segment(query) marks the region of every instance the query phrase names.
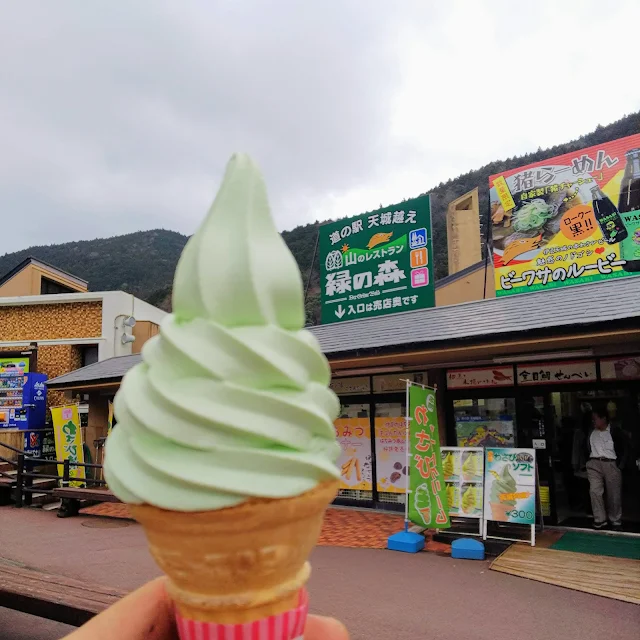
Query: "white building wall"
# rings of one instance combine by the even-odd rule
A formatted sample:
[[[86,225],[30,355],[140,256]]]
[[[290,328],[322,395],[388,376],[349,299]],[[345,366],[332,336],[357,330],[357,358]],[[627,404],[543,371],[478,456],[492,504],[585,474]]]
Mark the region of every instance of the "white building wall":
[[[129,294],[119,291],[102,293],[103,299],[102,324],[102,339],[99,345],[99,361],[115,356],[132,355],[132,343],[122,344],[122,335],[132,333],[132,329],[124,325],[124,320],[131,315],[138,321],[148,321],[159,325],[167,313]]]
[[[132,355],[132,343],[122,344],[122,335],[126,333],[131,334],[132,329],[124,325],[124,319],[131,315],[138,321],[148,321],[159,325],[167,313],[127,293],[120,291],[111,292],[97,292],[13,297],[0,298],[0,306],[12,306],[54,304],[97,301],[102,301],[102,322],[101,335],[94,338],[86,338],[50,340],[39,340],[38,344],[74,344],[83,345],[98,344],[98,361],[116,356]],[[31,340],[23,341],[0,341],[0,346],[12,347],[27,346]]]

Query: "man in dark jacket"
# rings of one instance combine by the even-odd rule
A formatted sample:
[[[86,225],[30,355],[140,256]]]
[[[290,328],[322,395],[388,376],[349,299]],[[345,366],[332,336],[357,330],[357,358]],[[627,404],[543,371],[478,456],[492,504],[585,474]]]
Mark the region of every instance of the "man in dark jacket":
[[[593,409],[593,428],[587,439],[588,455],[588,461],[586,465],[590,488],[590,494],[594,519],[594,528],[601,529],[605,527],[609,521],[614,528],[622,527],[622,475],[621,470],[625,463],[627,450],[625,433],[618,427],[610,425],[607,412],[601,409]],[[606,509],[605,506],[605,489],[606,491]]]

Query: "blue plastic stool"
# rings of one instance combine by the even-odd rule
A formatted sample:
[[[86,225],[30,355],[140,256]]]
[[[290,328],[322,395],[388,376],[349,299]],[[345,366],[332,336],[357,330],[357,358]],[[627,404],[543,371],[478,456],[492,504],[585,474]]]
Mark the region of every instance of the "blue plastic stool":
[[[416,553],[422,550],[425,545],[425,539],[423,535],[407,531],[401,531],[388,537],[387,547],[389,550],[393,550],[410,553]]]
[[[485,548],[483,543],[477,540],[468,538],[461,538],[453,541],[451,547],[451,557],[459,559],[484,560],[485,558]]]

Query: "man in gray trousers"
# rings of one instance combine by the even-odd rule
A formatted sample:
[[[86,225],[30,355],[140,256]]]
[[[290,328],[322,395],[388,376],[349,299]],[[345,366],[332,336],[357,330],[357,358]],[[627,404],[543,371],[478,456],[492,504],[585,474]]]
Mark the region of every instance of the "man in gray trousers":
[[[623,467],[627,451],[625,434],[620,428],[609,424],[607,412],[601,409],[593,409],[593,428],[587,441],[589,455],[586,466],[590,489],[590,493],[595,529],[602,529],[610,522],[613,528],[620,528],[622,524],[622,477],[621,468]],[[606,491],[606,509],[605,506],[605,489]]]

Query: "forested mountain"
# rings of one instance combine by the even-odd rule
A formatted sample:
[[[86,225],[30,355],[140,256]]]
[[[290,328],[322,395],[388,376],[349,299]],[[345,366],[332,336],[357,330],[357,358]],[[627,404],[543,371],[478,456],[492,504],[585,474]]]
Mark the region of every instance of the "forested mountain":
[[[6,273],[28,256],[33,256],[87,280],[91,290],[123,290],[134,294],[164,309],[170,309],[172,279],[176,264],[187,237],[179,233],[160,229],[101,239],[35,247],[0,256],[0,274]],[[488,180],[490,175],[544,159],[640,132],[640,113],[635,113],[607,126],[598,126],[595,131],[570,142],[522,156],[496,161],[425,191],[432,195],[435,270],[437,279],[447,275],[446,210],[450,201],[479,186],[481,216],[486,217],[488,210]],[[297,261],[306,282],[311,266],[318,226],[318,222],[294,228],[282,234]],[[318,321],[319,301],[319,285],[317,257],[306,302],[310,322]],[[407,194],[412,198],[420,194]]]

